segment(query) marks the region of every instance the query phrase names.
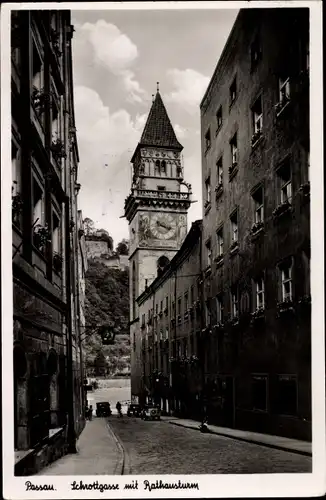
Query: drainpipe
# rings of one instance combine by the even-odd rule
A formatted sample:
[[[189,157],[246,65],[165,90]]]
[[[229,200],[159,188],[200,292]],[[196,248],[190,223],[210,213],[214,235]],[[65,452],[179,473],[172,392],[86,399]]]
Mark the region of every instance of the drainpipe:
[[[202,235],[203,237],[203,228],[201,228],[200,235],[200,268],[201,290],[201,318],[200,325],[201,331],[200,340],[202,360],[201,359],[202,374],[201,372],[202,383],[201,392],[203,396],[203,391],[205,383],[205,360],[206,354],[205,349],[205,345],[203,345],[202,332],[204,328],[205,298],[204,282],[203,259],[203,240]]]

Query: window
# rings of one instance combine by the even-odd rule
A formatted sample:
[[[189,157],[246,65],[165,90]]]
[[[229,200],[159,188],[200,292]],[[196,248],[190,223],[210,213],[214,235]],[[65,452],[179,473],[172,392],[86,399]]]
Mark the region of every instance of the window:
[[[187,312],[189,307],[189,296],[187,291],[184,296],[184,306],[185,312]]]
[[[254,222],[255,224],[259,224],[263,223],[264,219],[264,214],[263,193],[263,188],[259,186],[252,195],[254,206]]]
[[[211,324],[211,304],[210,299],[209,299],[205,301],[205,323],[206,327],[210,326]]]
[[[212,253],[211,244],[211,240],[209,239],[206,243],[206,251],[207,261],[207,265],[208,267],[211,266],[211,257]]]
[[[217,322],[219,323],[223,323],[223,299],[222,295],[217,295],[216,298],[216,314]]]
[[[17,196],[15,195],[20,194],[21,186],[21,158],[20,149],[16,144],[12,142],[12,154],[11,158],[12,174],[12,196]]]
[[[35,226],[40,225],[44,225],[45,221],[44,190],[34,176],[33,181],[33,223],[35,223]]]
[[[60,232],[60,219],[57,213],[53,211],[52,214],[52,245],[53,253],[60,254],[61,252],[60,245],[61,241]]]
[[[262,52],[261,47],[260,36],[257,34],[252,44],[251,45],[251,69],[253,70],[261,59]]]
[[[280,270],[281,270],[281,297],[283,302],[292,300],[292,262],[287,262],[289,263],[283,263]]]
[[[267,376],[259,375],[254,375],[252,378],[252,408],[257,410],[266,411],[267,409]]]
[[[158,304],[156,304],[155,307],[155,314],[158,315]]]
[[[275,404],[275,409],[276,413],[286,415],[297,415],[297,381],[295,376],[291,375],[278,375],[275,390],[276,399]]]
[[[217,187],[223,186],[223,159],[224,158],[220,157],[217,162]]]
[[[263,278],[258,278],[255,282],[255,302],[256,310],[265,308],[265,304],[264,287],[264,282]]]
[[[155,175],[159,175],[160,173],[160,161],[158,160],[157,159],[155,163],[155,167],[154,171]]]
[[[165,299],[165,308],[166,314],[167,316],[168,312],[169,299],[167,296]]]
[[[237,96],[237,84],[236,77],[235,77],[230,87],[230,107],[231,107],[235,100]]]
[[[237,210],[231,215],[230,219],[231,225],[231,242],[233,243],[237,243],[238,241],[238,214]]]
[[[253,124],[254,138],[257,140],[260,135],[261,135],[263,123],[262,101],[261,97],[260,96],[256,101],[252,108],[252,116]]]
[[[162,160],[161,165],[161,173],[165,175],[166,175],[166,164],[165,160]]]
[[[175,303],[176,302],[172,301],[172,315],[174,318],[175,314]]]
[[[217,130],[218,132],[222,125],[223,121],[222,112],[222,106],[220,106],[216,114]]]
[[[178,315],[182,314],[181,313],[181,297],[179,297],[178,300]]]
[[[163,301],[164,300],[160,301],[160,312],[164,311],[163,310]]]
[[[291,169],[288,161],[282,167],[278,169],[277,174],[278,178],[280,202],[282,204],[286,203],[291,204],[292,198],[292,190],[291,173]]]
[[[206,204],[209,204],[211,201],[211,190],[210,177],[208,177],[205,182],[205,186],[206,194],[205,192],[206,200]]]
[[[284,105],[289,101],[290,97],[290,82],[289,77],[284,78],[280,76],[279,81],[279,104],[280,102],[283,106]]]
[[[206,152],[210,149],[211,145],[211,136],[210,129],[208,129],[205,135],[205,148]]]
[[[190,289],[190,298],[191,306],[194,302],[194,286],[192,285]]]
[[[145,318],[146,318],[145,314],[142,314],[142,323],[141,323],[144,328],[145,325]]]
[[[167,190],[166,189],[166,187],[164,186],[157,186],[157,190],[162,192],[163,191]]]
[[[237,139],[237,133],[235,133],[230,142],[231,156],[231,166],[233,167],[237,165],[238,159]]]
[[[56,102],[53,98],[51,107],[52,111],[52,141],[56,142],[60,137],[60,131],[59,116],[59,112],[58,107]]]
[[[32,60],[32,83],[33,89],[40,91],[42,90],[43,84],[44,75],[43,72],[43,65],[41,57],[34,41],[33,39]]]
[[[217,257],[222,257],[223,255],[223,247],[224,243],[223,234],[223,227],[221,227],[217,232]]]
[[[235,287],[234,286],[231,292],[231,315],[232,319],[237,319],[239,315],[238,304],[238,291]]]

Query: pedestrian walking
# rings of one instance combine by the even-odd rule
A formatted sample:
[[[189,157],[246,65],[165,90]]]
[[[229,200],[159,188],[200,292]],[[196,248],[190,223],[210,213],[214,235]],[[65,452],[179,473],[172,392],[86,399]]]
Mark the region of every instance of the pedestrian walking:
[[[122,404],[118,401],[116,405],[116,408],[118,413],[118,417],[122,417],[121,405]]]
[[[89,419],[91,422],[93,413],[93,408],[91,404],[89,408],[89,414],[88,412],[89,416]]]

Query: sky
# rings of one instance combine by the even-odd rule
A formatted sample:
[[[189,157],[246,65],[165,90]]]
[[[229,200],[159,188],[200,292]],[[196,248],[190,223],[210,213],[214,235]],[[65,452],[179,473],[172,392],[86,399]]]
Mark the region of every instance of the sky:
[[[89,217],[95,222],[95,228],[105,228],[113,238],[115,247],[123,238],[128,238],[128,222],[123,217],[124,201],[130,192],[132,167],[130,160],[141,136],[158,82],[161,95],[178,139],[184,147],[184,179],[193,186],[193,203],[188,213],[188,228],[191,222],[202,217],[200,119],[199,105],[203,97],[239,10],[184,10],[108,10],[72,11],[72,22],[75,28],[73,40],[73,59],[75,114],[80,161],[78,178],[82,186],[79,196],[79,208],[83,213],[83,218]]]

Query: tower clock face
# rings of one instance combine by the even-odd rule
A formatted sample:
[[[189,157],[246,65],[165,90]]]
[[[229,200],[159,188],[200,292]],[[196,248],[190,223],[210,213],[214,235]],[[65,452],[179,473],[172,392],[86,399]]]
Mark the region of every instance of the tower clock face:
[[[156,214],[152,216],[150,224],[150,229],[152,234],[154,238],[162,240],[167,240],[172,238],[176,236],[177,226],[176,220],[173,215],[169,214],[161,213],[163,214]]]

